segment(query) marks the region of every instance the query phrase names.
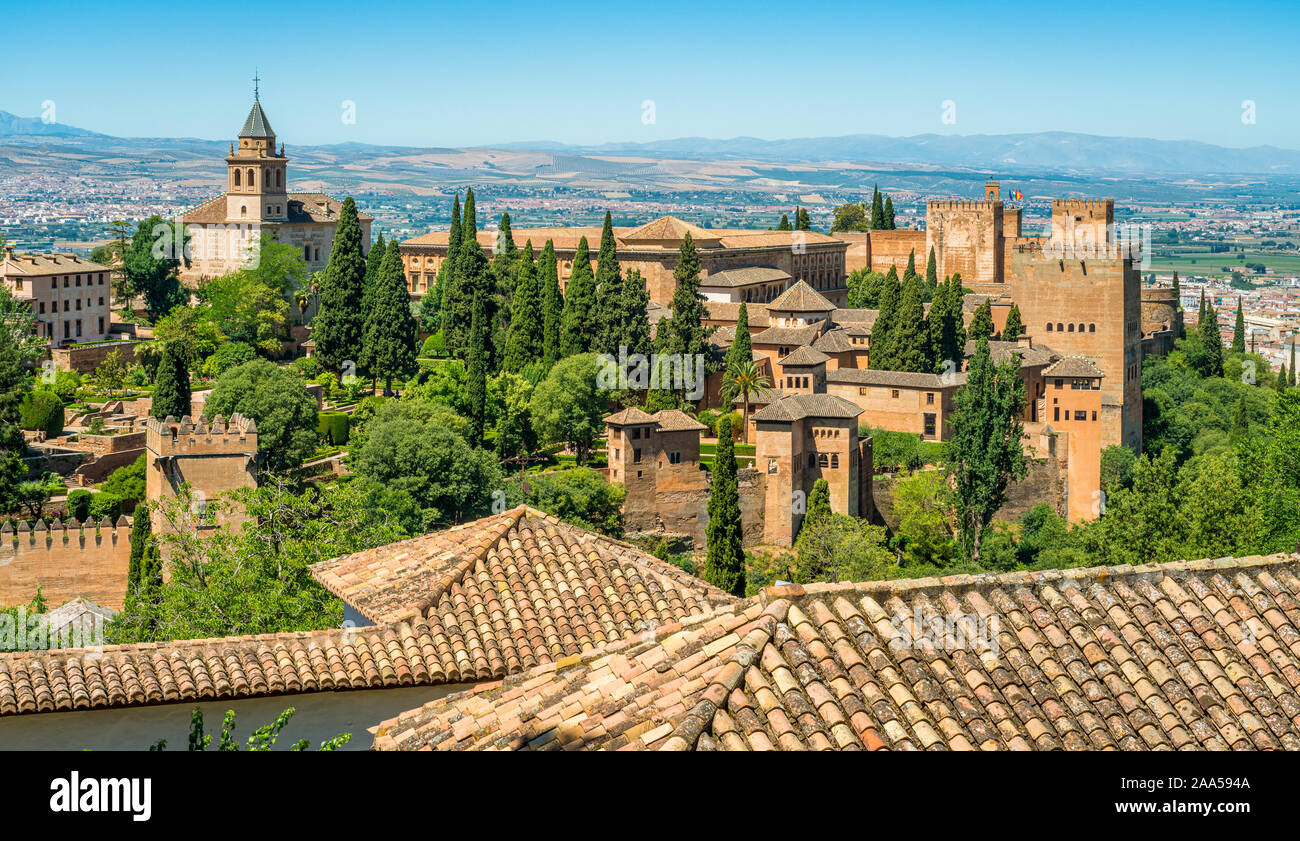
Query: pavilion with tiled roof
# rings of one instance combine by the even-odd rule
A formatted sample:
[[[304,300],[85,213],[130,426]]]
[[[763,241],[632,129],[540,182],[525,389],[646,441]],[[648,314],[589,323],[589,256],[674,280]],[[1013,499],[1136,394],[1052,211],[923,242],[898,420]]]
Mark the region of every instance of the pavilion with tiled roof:
[[[547,664],[408,711],[379,726],[378,749],[804,750],[1300,749],[1300,555],[1283,555],[1158,564],[768,588],[758,597],[660,628],[650,637],[630,637],[569,662]]]

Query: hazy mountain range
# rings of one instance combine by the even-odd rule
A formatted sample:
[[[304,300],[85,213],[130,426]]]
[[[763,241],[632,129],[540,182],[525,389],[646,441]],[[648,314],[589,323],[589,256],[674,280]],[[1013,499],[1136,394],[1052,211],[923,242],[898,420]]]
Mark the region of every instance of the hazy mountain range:
[[[1060,132],[995,135],[923,135],[901,138],[872,135],[777,140],[684,138],[644,143],[611,143],[585,147],[537,140],[460,149],[348,143],[311,146],[294,144],[292,130],[282,135],[291,161],[294,188],[434,196],[467,184],[545,190],[559,187],[596,192],[707,193],[721,196],[768,195],[778,201],[833,202],[868,193],[877,185],[899,197],[980,196],[985,178],[1000,178],[1031,197],[1096,194],[1132,201],[1194,199],[1292,201],[1300,181],[1300,151],[1272,147],[1230,148],[1197,142],[1109,137]],[[135,178],[180,186],[219,189],[224,182],[229,141],[188,138],[122,138],[0,111],[0,177],[34,175],[124,180]]]

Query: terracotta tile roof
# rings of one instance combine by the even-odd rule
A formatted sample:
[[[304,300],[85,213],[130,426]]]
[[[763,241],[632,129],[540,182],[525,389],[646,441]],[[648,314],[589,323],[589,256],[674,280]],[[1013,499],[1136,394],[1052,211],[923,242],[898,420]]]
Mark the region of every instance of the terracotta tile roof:
[[[637,407],[629,407],[605,417],[604,422],[611,425],[634,425],[654,423],[654,416]]]
[[[770,327],[754,335],[751,340],[753,345],[802,345],[812,343],[822,332],[826,326],[822,321],[800,327]]]
[[[624,242],[635,243],[645,241],[664,241],[681,242],[688,232],[697,244],[705,245],[718,242],[718,232],[705,229],[672,216],[664,216],[623,234],[621,238]]]
[[[779,360],[781,366],[798,367],[807,367],[825,364],[830,359],[827,355],[809,345],[802,345],[783,358]]]
[[[433,636],[425,625],[397,625],[50,651],[0,653],[0,716],[20,714],[320,691],[452,682],[456,665],[441,659]]]
[[[653,415],[654,420],[657,424],[659,429],[665,431],[676,431],[707,430],[707,426],[679,410],[661,410]]]
[[[725,610],[659,628],[652,639],[637,637],[432,702],[381,724],[375,744],[378,749],[628,749],[691,750],[842,749],[954,750],[1117,749],[1300,749],[1300,555],[875,582],[778,587]],[[955,633],[954,615],[967,622],[965,640]]]
[[[994,341],[990,339],[989,344],[991,360],[996,364],[1003,364],[1013,353],[1021,358],[1021,367],[1034,367],[1048,365],[1059,356],[1044,345],[1037,344],[1027,348],[1015,342]],[[968,341],[964,349],[964,355],[967,359],[974,355],[977,344],[973,341]]]
[[[793,421],[809,417],[826,418],[855,418],[864,413],[862,409],[850,401],[838,396],[826,394],[792,394],[773,400],[765,407],[752,415],[752,419],[759,421]]]
[[[709,320],[736,323],[739,318],[740,302],[704,301]],[[770,323],[768,314],[767,305],[758,303],[746,303],[748,321],[751,328],[767,327]]]
[[[15,254],[0,261],[0,276],[37,275],[37,276],[106,272],[112,271],[111,267],[99,264],[71,253],[47,253],[45,254]]]
[[[287,192],[287,223],[337,222],[343,202],[321,192]],[[221,193],[182,215],[183,222],[190,224],[226,223],[227,219],[227,193]],[[358,219],[362,221],[374,221],[372,216],[358,209]],[[266,225],[282,224],[273,222]]]
[[[795,283],[774,300],[766,306],[769,311],[793,312],[832,313],[836,308],[832,303],[801,279]]]
[[[324,585],[378,625],[365,627],[94,648],[0,654],[0,715],[318,691],[493,680],[541,664],[556,662],[652,628],[735,604],[737,600],[700,580],[625,543],[586,532],[529,508],[519,508],[453,529],[315,565],[311,571]]]
[[[929,373],[863,369],[841,368],[827,372],[827,383],[850,384],[862,386],[884,386],[931,389],[936,390],[964,385],[966,381],[966,372],[941,375]]]
[[[1043,370],[1044,376],[1061,377],[1098,378],[1104,377],[1104,373],[1090,361],[1085,358],[1076,356],[1066,356]]]
[[[831,319],[837,324],[845,325],[856,324],[873,325],[879,314],[879,309],[859,308],[836,308],[832,313]]]
[[[862,345],[853,345],[849,338],[850,334],[845,328],[834,328],[823,334],[814,341],[810,347],[824,354],[848,352],[866,348]]]
[[[741,287],[755,284],[788,281],[792,279],[788,273],[780,269],[769,267],[747,267],[729,269],[712,273],[701,280],[701,286],[710,287]]]

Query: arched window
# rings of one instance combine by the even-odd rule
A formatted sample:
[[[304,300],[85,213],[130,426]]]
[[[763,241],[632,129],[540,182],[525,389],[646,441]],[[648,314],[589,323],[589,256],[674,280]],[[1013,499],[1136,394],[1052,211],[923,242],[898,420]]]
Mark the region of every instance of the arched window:
[[[1090,323],[1089,326],[1089,332],[1091,333],[1095,333],[1096,331],[1096,327],[1095,323]]]
[[[1075,325],[1071,322],[1068,326],[1068,332],[1075,332]]]
[[[247,215],[247,209],[246,205],[241,205],[240,212],[241,218],[246,217]]]
[[[828,461],[826,453],[818,454],[818,466],[824,468],[828,466]]]
[[[1083,331],[1084,333],[1084,324],[1080,323],[1078,326],[1078,332],[1082,333]]]
[[[248,187],[255,187],[255,170],[250,168],[247,171]]]
[[[833,468],[839,468],[838,454],[831,454],[831,462],[830,466]]]
[[[1056,326],[1056,331],[1059,332],[1064,332],[1064,327],[1062,323],[1058,322]]]
[[[283,187],[283,170],[276,169],[276,187]]]
[[[240,170],[236,169],[234,171],[234,187],[241,187],[241,174]]]
[[[1053,324],[1049,322],[1048,322],[1046,326],[1046,331],[1048,332],[1052,332],[1053,330]]]

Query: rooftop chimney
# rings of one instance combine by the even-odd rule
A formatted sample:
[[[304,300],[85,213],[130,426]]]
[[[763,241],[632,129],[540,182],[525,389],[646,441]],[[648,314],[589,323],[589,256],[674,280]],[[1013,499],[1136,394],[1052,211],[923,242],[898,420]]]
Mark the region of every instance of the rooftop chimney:
[[[14,253],[14,246],[8,243],[4,246],[5,254],[5,260],[13,259]]]

